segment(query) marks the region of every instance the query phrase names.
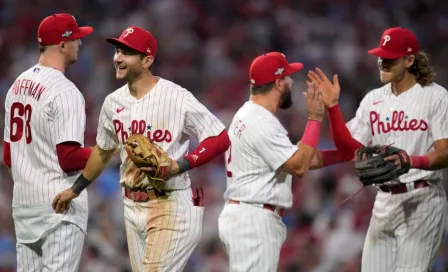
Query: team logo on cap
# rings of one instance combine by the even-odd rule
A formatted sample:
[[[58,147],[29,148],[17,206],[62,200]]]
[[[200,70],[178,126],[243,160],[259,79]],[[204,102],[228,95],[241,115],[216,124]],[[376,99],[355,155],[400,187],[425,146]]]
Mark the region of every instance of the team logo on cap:
[[[391,36],[389,35],[385,35],[384,38],[384,42],[383,40],[382,46],[385,46],[387,43],[388,42],[391,40]]]
[[[68,30],[64,32],[61,36],[62,37],[69,38],[72,33],[73,32]]]
[[[129,28],[124,31],[126,32],[124,36],[125,37],[129,36],[128,35],[133,33],[134,31],[134,29],[133,28]]]
[[[284,68],[278,68],[276,72],[273,74],[278,75],[282,75],[283,71],[284,73]]]

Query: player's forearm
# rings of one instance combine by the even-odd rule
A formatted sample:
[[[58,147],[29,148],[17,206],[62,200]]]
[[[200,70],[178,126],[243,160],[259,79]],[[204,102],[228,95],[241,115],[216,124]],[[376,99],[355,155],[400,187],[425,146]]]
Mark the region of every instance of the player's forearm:
[[[423,156],[410,156],[411,158],[411,168],[427,170],[433,170],[431,171],[443,169],[448,167],[448,151],[447,149],[443,149],[441,150],[436,150],[429,153]]]
[[[313,162],[316,149],[306,144],[300,143],[298,145],[298,150],[296,156],[297,154],[298,159],[296,163],[297,166],[296,175],[300,176],[306,173],[311,167]]]
[[[96,145],[95,145],[92,150],[91,154],[84,169],[82,174],[77,179],[72,187],[73,192],[79,193],[92,183],[96,179],[100,176],[103,171],[112,157],[114,153],[115,149],[109,150],[103,150]]]
[[[339,104],[327,109],[328,117],[330,123],[331,131],[332,136],[335,144],[340,154],[342,159],[346,161],[354,158],[355,153],[358,148],[363,147],[363,145],[354,139],[346,126],[340,111]]]
[[[317,169],[332,165],[338,164],[349,160],[344,160],[341,156],[339,150],[335,149],[332,150],[316,150],[310,166],[310,169]]]
[[[310,169],[311,165],[312,165],[320,136],[321,126],[321,122],[314,120],[308,120],[308,122],[303,135],[297,146],[298,146],[298,151],[294,155],[295,159],[294,163],[295,169],[292,171],[295,175],[300,176]],[[290,171],[286,171],[290,173]]]
[[[96,145],[95,145],[92,150],[91,154],[84,169],[83,174],[88,180],[93,181],[99,177],[105,168],[112,157],[114,153],[115,149],[109,150],[103,150]]]

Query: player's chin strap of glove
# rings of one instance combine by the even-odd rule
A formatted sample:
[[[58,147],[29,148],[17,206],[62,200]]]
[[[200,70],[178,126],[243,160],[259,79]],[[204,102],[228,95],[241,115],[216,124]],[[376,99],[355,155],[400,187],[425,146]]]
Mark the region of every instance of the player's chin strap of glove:
[[[366,186],[370,185],[395,184],[399,183],[399,176],[408,173],[411,167],[411,163],[410,158],[406,151],[389,145],[374,145],[376,146],[362,147],[357,150],[355,154],[355,168],[359,178],[363,185],[358,191],[338,204],[338,207],[354,196],[361,192]],[[393,156],[396,155],[395,163],[398,159],[399,164],[395,165],[394,161],[386,161],[383,159]]]

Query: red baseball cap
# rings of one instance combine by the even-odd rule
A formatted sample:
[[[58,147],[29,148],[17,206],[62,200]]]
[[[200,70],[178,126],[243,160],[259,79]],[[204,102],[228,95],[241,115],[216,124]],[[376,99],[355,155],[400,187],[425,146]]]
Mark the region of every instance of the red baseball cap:
[[[279,52],[270,52],[265,54],[261,55],[254,59],[250,67],[250,71],[249,73],[251,84],[258,86],[273,82],[277,79],[279,79],[287,75],[295,73],[299,71],[303,68],[303,64],[299,62],[292,63],[288,63],[285,55]]]
[[[407,29],[400,27],[388,28],[390,29],[385,30],[382,36],[378,47],[370,50],[369,49],[368,53],[385,59],[396,59],[408,55],[415,54],[419,51],[419,47],[417,38],[412,32]]]
[[[156,40],[151,33],[141,28],[135,26],[131,26],[124,30],[121,35],[118,39],[109,37],[105,39],[110,43],[116,45],[123,45],[147,55],[155,57],[157,52],[158,45]]]
[[[63,13],[59,13],[46,17],[40,24],[38,30],[38,41],[40,45],[50,45],[57,44],[70,40],[74,40],[82,38],[87,36],[94,32],[93,28],[89,26],[79,27],[75,19],[71,14]]]

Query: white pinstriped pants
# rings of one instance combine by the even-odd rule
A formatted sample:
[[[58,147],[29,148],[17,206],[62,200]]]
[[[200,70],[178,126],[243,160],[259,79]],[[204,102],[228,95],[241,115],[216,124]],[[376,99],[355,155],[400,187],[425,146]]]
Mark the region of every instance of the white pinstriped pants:
[[[219,236],[226,252],[229,258],[229,271],[234,272],[270,272],[277,271],[280,255],[281,248],[286,238],[286,227],[278,214],[266,209],[248,204],[241,203],[239,204],[226,204],[219,218]]]
[[[124,213],[129,253],[132,268],[134,272],[175,272],[183,270],[200,239],[202,232],[202,226],[204,207],[193,206],[192,195],[192,190],[189,188],[184,190],[177,190],[168,193],[168,197],[163,197],[145,202],[135,202],[124,197]]]
[[[70,272],[78,271],[85,238],[84,232],[76,225],[70,222],[63,221],[56,229],[34,243],[27,244],[17,243],[17,272]]]
[[[379,191],[376,197],[371,219],[364,246],[362,258],[362,272],[421,272],[432,271],[434,259],[440,247],[445,228],[447,201],[445,193],[441,184],[433,184],[429,187],[422,188],[409,192],[395,195]]]

